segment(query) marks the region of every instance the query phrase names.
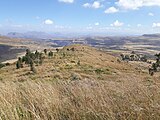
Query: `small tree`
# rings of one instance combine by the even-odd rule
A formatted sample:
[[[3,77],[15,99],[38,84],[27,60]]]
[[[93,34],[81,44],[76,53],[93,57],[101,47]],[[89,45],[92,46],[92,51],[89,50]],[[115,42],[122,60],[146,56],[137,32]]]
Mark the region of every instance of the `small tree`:
[[[40,54],[36,49],[35,56],[38,60],[39,57],[39,53]]]
[[[60,51],[58,50],[60,49],[56,48],[57,53]]]
[[[160,65],[160,53],[155,55],[157,57],[156,62],[158,65],[159,67]]]
[[[16,64],[16,68],[19,69],[21,68],[21,62],[18,60]]]
[[[158,67],[157,63],[153,63],[152,66],[153,70],[156,72],[157,71],[157,67]]]
[[[33,73],[37,73],[37,71],[34,64],[33,59],[30,64],[30,69]]]
[[[41,66],[45,58],[45,56],[43,56],[43,53],[40,53],[39,56],[39,63]]]
[[[47,54],[47,49],[44,49],[44,53]]]
[[[49,57],[53,57],[53,52],[51,50],[48,54]]]
[[[26,57],[28,54],[29,56],[31,52],[30,49],[26,49]]]
[[[17,62],[16,65],[17,70],[18,69],[23,68],[23,64],[22,59],[23,58],[19,57]]]
[[[122,60],[125,60],[125,56],[126,55],[122,54],[120,55]]]
[[[136,57],[132,54],[131,56],[130,54],[130,60],[133,61],[134,61],[134,57]]]
[[[0,64],[0,68],[6,67],[5,66],[5,64],[1,63]]]

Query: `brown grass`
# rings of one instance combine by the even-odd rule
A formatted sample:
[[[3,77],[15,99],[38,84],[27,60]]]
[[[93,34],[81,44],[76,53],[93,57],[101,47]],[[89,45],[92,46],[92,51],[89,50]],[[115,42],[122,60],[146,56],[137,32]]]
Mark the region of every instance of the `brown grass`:
[[[0,70],[0,119],[5,120],[160,120],[160,78],[158,73],[153,77],[148,75],[146,67],[142,68],[139,64],[129,63],[118,63],[115,57],[85,46],[77,46],[75,52],[69,51],[70,52],[65,51],[65,48],[53,58],[49,59],[45,59],[45,63],[41,66],[35,66],[39,73],[35,74],[30,73],[28,65],[23,67],[25,68],[19,70],[15,69],[15,65],[8,66]],[[76,65],[78,60],[80,60],[80,65]],[[66,53],[65,57],[60,53]],[[70,46],[71,49],[74,46]]]
[[[159,95],[160,88],[157,86],[153,86],[149,88],[141,85],[136,84],[135,82],[131,83],[124,83],[124,85],[120,87],[118,83],[113,83],[116,85],[110,86],[106,83],[108,82],[102,81],[89,80],[85,80],[69,81],[70,82],[65,81],[51,82],[42,81],[40,82],[26,81],[22,83],[18,82],[14,83],[15,82],[6,82],[0,83],[1,88],[0,89],[0,118],[4,120],[31,120],[29,119],[44,120],[83,120],[81,119],[90,120],[94,119],[98,120],[102,120],[106,119],[117,120],[117,119],[122,120],[128,119],[135,120],[140,120],[145,119],[156,120],[160,119],[160,93]],[[119,86],[119,89],[115,88]]]

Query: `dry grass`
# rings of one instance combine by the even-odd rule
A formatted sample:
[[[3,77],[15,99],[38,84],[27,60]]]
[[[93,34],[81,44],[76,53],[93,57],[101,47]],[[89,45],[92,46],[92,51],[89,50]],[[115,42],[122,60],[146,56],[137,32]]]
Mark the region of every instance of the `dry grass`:
[[[6,82],[0,83],[1,88],[0,89],[0,118],[3,120],[28,120],[32,119],[41,120],[83,120],[90,120],[94,119],[99,120],[109,119],[114,120],[116,119],[123,120],[129,119],[134,120],[141,120],[143,119],[156,120],[160,119],[160,93],[159,95],[160,88],[156,85],[149,88],[135,83],[126,83],[122,86],[117,89],[116,86],[119,84],[117,83],[113,86],[109,86],[107,82],[103,81],[87,80],[68,81],[70,82],[63,81],[53,82],[40,81],[42,82],[26,81],[21,83],[19,82]]]
[[[146,67],[142,68],[139,64],[129,63],[118,63],[115,57],[85,46],[76,46],[76,52],[66,51],[67,48],[65,48],[53,58],[49,59],[45,59],[45,63],[41,66],[37,66],[38,73],[36,74],[29,73],[29,67],[26,66],[22,69],[16,70],[14,65],[8,66],[0,70],[0,119],[5,120],[160,120],[160,78],[158,72],[154,77],[150,77],[146,71]],[[78,60],[80,60],[80,65],[76,65]],[[66,53],[65,58],[61,53]],[[73,46],[70,46],[71,49]]]

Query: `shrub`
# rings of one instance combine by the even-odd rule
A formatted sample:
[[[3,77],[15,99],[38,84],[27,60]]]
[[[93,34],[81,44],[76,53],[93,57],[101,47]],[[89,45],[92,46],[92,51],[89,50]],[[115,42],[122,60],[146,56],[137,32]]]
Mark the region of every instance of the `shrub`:
[[[53,57],[53,52],[51,50],[48,54],[49,57]]]
[[[47,54],[47,49],[44,49],[44,53]]]
[[[100,74],[104,72],[102,69],[97,69],[94,71],[98,74]]]
[[[6,67],[5,66],[5,64],[0,63],[0,68]]]
[[[16,68],[19,69],[21,68],[21,62],[18,60],[16,64]]]
[[[34,62],[35,61],[31,60],[30,65],[30,69],[33,73],[37,73],[37,71],[35,67]]]
[[[11,64],[9,63],[4,64],[7,66],[8,66]]]

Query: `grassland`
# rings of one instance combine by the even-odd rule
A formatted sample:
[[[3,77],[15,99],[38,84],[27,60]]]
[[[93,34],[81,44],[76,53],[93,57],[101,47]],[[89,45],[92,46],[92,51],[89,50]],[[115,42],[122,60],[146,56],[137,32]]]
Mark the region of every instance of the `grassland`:
[[[51,58],[46,57],[44,62],[42,65],[36,66],[37,74],[30,72],[30,68],[26,65],[21,69],[16,69],[15,64],[0,69],[0,119],[5,120],[43,120],[108,120],[124,120],[128,119],[133,120],[156,120],[160,119],[160,74],[156,73],[153,77],[149,76],[148,71],[148,64],[138,62],[140,63],[126,63],[122,61],[117,61],[118,58],[104,52],[91,47],[80,45],[70,45],[72,46],[65,47],[57,53]],[[74,51],[70,50],[74,47]]]

